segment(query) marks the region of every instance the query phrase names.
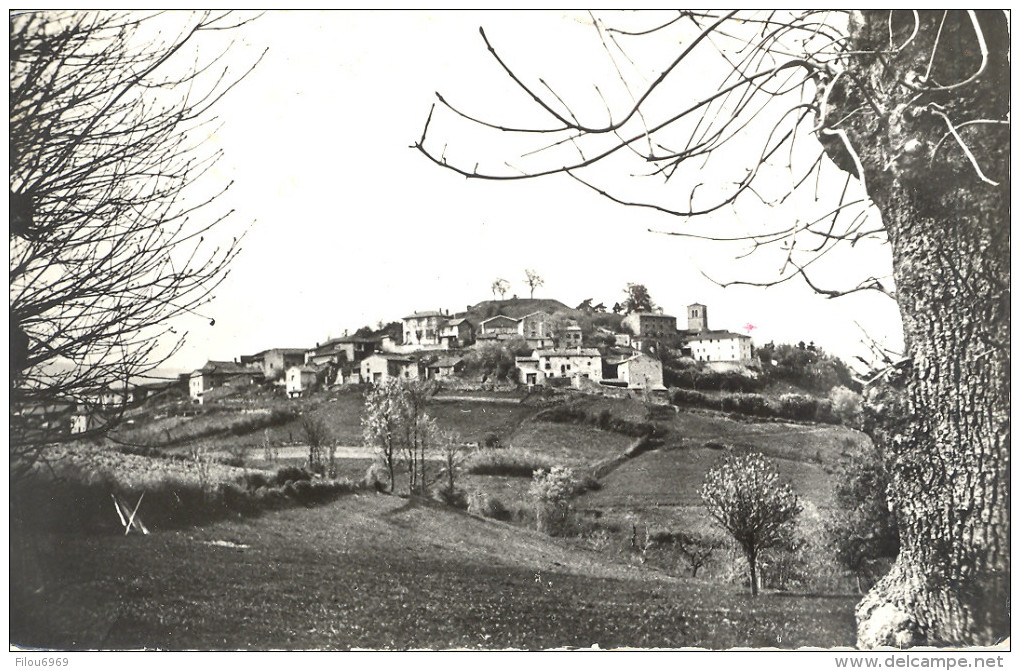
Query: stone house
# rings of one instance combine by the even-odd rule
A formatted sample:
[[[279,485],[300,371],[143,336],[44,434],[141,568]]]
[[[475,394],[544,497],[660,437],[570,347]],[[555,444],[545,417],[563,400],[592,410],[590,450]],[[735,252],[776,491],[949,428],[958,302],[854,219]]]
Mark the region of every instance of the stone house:
[[[629,356],[613,363],[616,369],[614,377],[624,383],[629,388],[637,388],[649,390],[658,389],[665,389],[663,382],[663,370],[661,362],[657,359],[641,352],[635,352]]]
[[[444,379],[454,377],[462,371],[465,365],[462,357],[451,357],[447,356],[440,358],[434,362],[427,365],[425,369],[427,379]]]
[[[439,339],[441,347],[445,349],[457,349],[466,347],[473,343],[475,338],[475,330],[473,324],[465,318],[462,317],[450,319],[441,325],[440,330]]]
[[[656,312],[635,312],[625,316],[621,323],[629,329],[635,338],[643,343],[649,343],[657,341],[667,346],[674,346],[678,339],[676,320],[674,316]]]
[[[303,363],[316,366],[328,364],[357,363],[373,352],[379,344],[379,338],[352,336],[331,339],[306,351]]]
[[[550,315],[544,312],[536,311],[520,318],[517,327],[518,334],[524,338],[528,345],[534,349],[542,349],[554,347],[555,341],[554,324]]]
[[[518,334],[520,320],[504,315],[497,315],[480,322],[479,329],[479,336],[504,340],[512,338]]]
[[[263,381],[264,376],[261,370],[244,366],[237,362],[214,361],[210,360],[201,368],[193,371],[189,379],[189,394],[193,402],[202,404],[205,393],[214,388],[248,386]]]
[[[448,322],[447,315],[440,311],[423,311],[414,313],[402,318],[403,328],[403,345],[421,348],[437,348],[441,346],[440,340],[442,327]]]
[[[589,379],[596,382],[602,379],[602,358],[598,349],[577,347],[572,349],[549,349],[535,350],[529,358],[537,360],[537,369],[543,374],[543,379],[561,377],[571,378],[578,377]]]
[[[565,328],[562,335],[560,346],[564,348],[570,348],[581,347],[583,344],[583,333],[581,327],[576,325],[570,325]]]
[[[289,398],[294,398],[299,397],[317,389],[321,385],[325,369],[307,365],[298,365],[287,368],[286,375],[286,393]]]
[[[519,382],[532,386],[538,385],[544,382],[545,376],[540,367],[538,358],[534,356],[520,356],[515,358],[515,363],[518,370]]]
[[[361,382],[379,384],[395,378],[406,379],[417,379],[419,375],[418,364],[413,358],[391,353],[375,353],[365,358],[361,363]]]
[[[260,369],[267,380],[273,380],[282,379],[290,367],[302,365],[305,361],[306,350],[295,348],[275,348],[264,351],[252,356],[252,364]]]

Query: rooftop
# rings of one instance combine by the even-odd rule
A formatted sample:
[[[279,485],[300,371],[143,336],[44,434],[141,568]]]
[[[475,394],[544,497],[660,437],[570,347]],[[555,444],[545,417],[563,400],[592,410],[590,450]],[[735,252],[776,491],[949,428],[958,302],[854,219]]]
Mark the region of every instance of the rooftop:
[[[419,312],[415,312],[410,315],[403,317],[404,320],[413,319],[435,317],[446,317],[446,315],[440,311],[423,311]]]
[[[599,350],[595,348],[569,348],[565,349],[540,349],[536,350],[532,353],[532,357],[548,357],[552,356],[567,357],[596,357],[601,356]]]
[[[633,312],[626,316],[649,317],[676,319],[675,316],[663,313],[655,312]]]
[[[202,367],[195,372],[206,373],[235,374],[261,374],[260,371],[246,367],[231,361],[214,361],[210,360]]]
[[[448,357],[442,357],[429,365],[430,368],[442,368],[455,366],[464,360],[460,357],[446,356]]]
[[[391,353],[381,353],[377,352],[366,358],[378,357],[390,361],[397,361],[402,362],[409,363],[413,361],[413,359],[409,357],[403,355]]]
[[[516,318],[510,317],[506,315],[499,314],[484,320],[479,323],[483,324],[498,319],[510,320],[511,321],[518,322],[521,320]]]
[[[714,331],[706,331],[698,332],[689,337],[688,341],[703,340],[724,340],[737,338],[751,340],[751,337],[747,335],[735,333],[724,330],[716,330]]]

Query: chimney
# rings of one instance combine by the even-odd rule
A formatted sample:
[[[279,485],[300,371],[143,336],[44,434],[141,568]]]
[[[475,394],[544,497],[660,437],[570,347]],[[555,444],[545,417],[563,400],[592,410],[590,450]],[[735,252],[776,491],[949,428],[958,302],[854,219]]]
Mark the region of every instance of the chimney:
[[[345,329],[344,332],[344,337],[347,337],[348,335],[348,329]]]

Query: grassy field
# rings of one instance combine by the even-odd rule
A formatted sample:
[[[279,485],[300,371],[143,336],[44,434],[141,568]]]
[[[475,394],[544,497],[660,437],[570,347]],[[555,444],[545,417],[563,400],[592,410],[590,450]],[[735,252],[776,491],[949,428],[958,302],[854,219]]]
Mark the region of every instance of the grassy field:
[[[536,533],[411,500],[365,493],[316,508],[275,511],[253,519],[219,522],[195,529],[142,536],[23,535],[11,540],[10,636],[13,644],[63,649],[124,648],[195,649],[513,648],[590,647],[752,647],[849,646],[854,642],[853,598],[766,594],[753,601],[737,587],[669,578],[648,569],[612,564],[598,555]]]
[[[556,465],[575,466],[589,466],[605,459],[615,457],[624,451],[636,439],[609,431],[603,431],[589,425],[556,423],[543,421],[533,421],[522,425],[509,439],[509,445],[541,453],[549,457]]]

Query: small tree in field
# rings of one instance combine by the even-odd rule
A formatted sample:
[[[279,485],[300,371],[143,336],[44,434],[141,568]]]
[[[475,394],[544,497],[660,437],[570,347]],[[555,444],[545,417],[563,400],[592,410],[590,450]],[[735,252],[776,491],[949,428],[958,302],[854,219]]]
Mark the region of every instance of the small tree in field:
[[[706,508],[719,525],[731,535],[740,547],[748,562],[751,591],[752,597],[758,595],[758,581],[757,562],[761,551],[780,544],[792,530],[792,523],[801,510],[797,496],[787,484],[781,483],[775,465],[759,453],[751,453],[744,456],[730,454],[707,474],[701,493]]]
[[[551,534],[556,531],[557,523],[562,522],[569,515],[570,499],[576,487],[576,479],[572,470],[564,467],[555,466],[550,469],[535,471],[529,492],[536,505],[536,520],[537,530]]]
[[[318,473],[324,471],[323,454],[323,449],[331,440],[331,433],[327,424],[322,418],[307,416],[302,418],[302,430],[309,449],[308,463],[310,471]]]
[[[502,278],[496,278],[490,286],[495,300],[496,294],[499,294],[501,299],[505,299],[505,296],[510,287],[510,283],[506,280]]]
[[[534,298],[534,292],[536,288],[544,285],[544,280],[538,273],[538,272],[532,269],[525,269],[526,277],[526,283],[528,284],[530,291],[530,298]]]

